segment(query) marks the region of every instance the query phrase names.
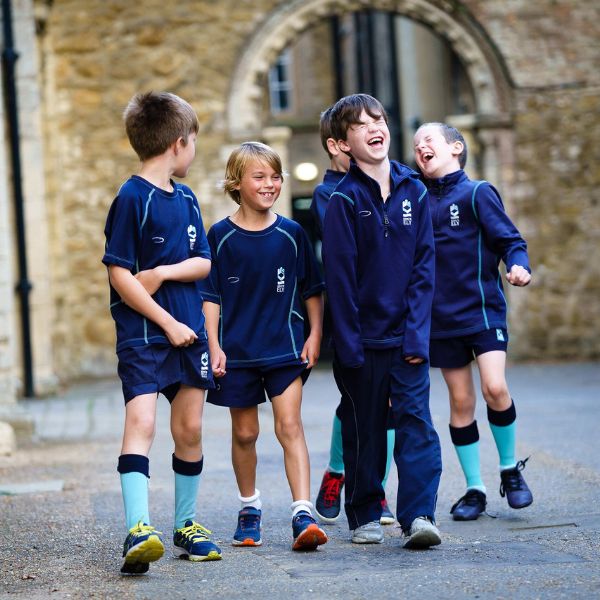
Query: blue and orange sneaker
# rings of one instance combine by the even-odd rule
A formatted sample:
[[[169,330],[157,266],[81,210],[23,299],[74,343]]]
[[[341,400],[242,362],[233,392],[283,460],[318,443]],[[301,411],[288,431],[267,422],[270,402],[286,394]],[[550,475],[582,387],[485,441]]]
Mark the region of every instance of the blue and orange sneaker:
[[[124,562],[121,568],[121,573],[126,574],[142,574],[147,572],[149,568],[149,563],[160,559],[164,553],[164,546],[161,537],[161,532],[156,531],[154,527],[140,521],[135,526],[131,528],[124,543],[123,552]]]
[[[244,507],[238,514],[238,525],[233,537],[232,545],[237,546],[258,546],[262,544],[261,535],[261,510],[251,507]]]
[[[212,532],[193,520],[187,520],[183,527],[175,530],[173,535],[174,553],[176,557],[196,562],[202,561],[221,560],[221,549],[209,539]]]
[[[292,550],[305,551],[315,550],[320,545],[325,544],[328,540],[327,536],[323,530],[318,526],[311,514],[305,511],[300,511],[292,518],[292,525],[294,541],[293,540]]]

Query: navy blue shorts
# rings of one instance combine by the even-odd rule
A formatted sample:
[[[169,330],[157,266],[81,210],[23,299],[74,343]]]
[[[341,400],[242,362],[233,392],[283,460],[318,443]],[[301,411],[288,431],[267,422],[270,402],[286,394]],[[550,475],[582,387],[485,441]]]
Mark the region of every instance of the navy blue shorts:
[[[440,368],[461,368],[469,364],[475,357],[490,351],[500,350],[506,352],[508,344],[508,333],[506,329],[500,328],[494,328],[470,335],[444,339],[430,339],[430,366]]]
[[[125,403],[139,395],[162,392],[171,403],[182,385],[204,389],[214,388],[214,384],[207,343],[205,340],[198,340],[189,346],[179,348],[168,345],[149,345],[126,348],[117,353],[118,359],[118,375],[121,380]]]
[[[270,400],[274,397],[281,395],[297,377],[301,377],[304,384],[310,373],[310,369],[306,369],[306,364],[299,360],[288,363],[249,368],[229,368],[225,376],[216,380],[216,388],[209,391],[206,402],[225,407],[234,408],[250,408],[266,401],[265,391]]]

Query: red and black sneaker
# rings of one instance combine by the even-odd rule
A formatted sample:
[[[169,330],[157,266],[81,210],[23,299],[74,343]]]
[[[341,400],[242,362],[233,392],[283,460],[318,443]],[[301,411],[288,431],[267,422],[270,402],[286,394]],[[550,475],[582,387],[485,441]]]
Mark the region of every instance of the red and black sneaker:
[[[323,477],[320,489],[317,498],[315,506],[315,511],[322,522],[331,524],[335,522],[339,516],[341,505],[341,492],[345,481],[344,474],[326,471]]]

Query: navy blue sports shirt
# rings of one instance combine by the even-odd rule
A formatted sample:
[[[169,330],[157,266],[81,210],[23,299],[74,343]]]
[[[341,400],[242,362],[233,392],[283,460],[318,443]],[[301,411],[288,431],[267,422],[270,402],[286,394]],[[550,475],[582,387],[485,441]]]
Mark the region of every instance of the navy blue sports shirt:
[[[323,182],[317,185],[313,191],[312,202],[310,208],[311,212],[315,218],[315,222],[317,225],[319,236],[322,237],[322,231],[325,214],[330,196],[346,173],[344,172],[327,169],[324,175]]]
[[[360,367],[364,362],[364,348],[379,349],[402,347],[404,356],[428,357],[430,322],[434,280],[434,249],[432,227],[426,188],[413,170],[391,160],[391,191],[388,200],[383,203],[379,184],[352,162],[349,170],[330,197],[324,222],[323,241],[323,255],[328,298],[332,313],[334,346],[337,358],[343,367]]]
[[[436,276],[432,315],[431,338],[438,339],[462,336],[493,328],[506,328],[507,307],[500,273],[498,267],[502,259],[509,271],[513,265],[519,265],[530,271],[526,242],[505,212],[499,193],[492,185],[485,181],[471,181],[462,169],[439,179],[425,180],[429,193],[436,251]]]
[[[193,257],[211,258],[210,252],[197,200],[193,193],[187,186],[173,182],[173,193],[162,190],[139,176],[132,176],[120,189],[110,208],[105,227],[106,245],[102,262],[106,265],[116,265],[130,270],[133,274],[162,265],[176,264]],[[177,320],[187,325],[202,339],[206,339],[202,307],[202,299],[197,282],[165,281],[153,296],[154,300]],[[116,324],[117,338],[117,352],[124,348],[152,344],[169,344],[168,338],[160,327],[123,303],[116,290],[110,286],[110,309]]]
[[[220,305],[219,343],[227,357],[228,368],[256,367],[284,363],[300,357],[304,344],[304,299],[323,293],[324,286],[317,262],[306,234],[299,224],[277,214],[275,223],[261,231],[245,231],[227,218],[213,225],[208,232],[208,240],[212,253],[212,269],[209,277],[200,283],[204,300]]]

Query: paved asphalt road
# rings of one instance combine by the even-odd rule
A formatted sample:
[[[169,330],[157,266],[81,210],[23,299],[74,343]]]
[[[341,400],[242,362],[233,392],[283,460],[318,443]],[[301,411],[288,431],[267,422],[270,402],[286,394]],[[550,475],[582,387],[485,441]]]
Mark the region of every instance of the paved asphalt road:
[[[229,546],[237,515],[236,487],[230,464],[230,429],[228,411],[208,405],[205,412],[205,467],[199,497],[199,520],[213,531],[223,550],[223,561],[195,565],[165,555],[143,578],[124,578],[119,575],[121,545],[125,535],[116,459],[119,453],[123,411],[119,386],[114,379],[75,387],[56,398],[24,403],[36,421],[38,442],[0,459],[0,490],[28,493],[0,496],[0,598],[54,599],[71,598],[407,598],[600,598],[600,364],[566,365],[520,365],[509,368],[509,382],[519,415],[518,457],[532,456],[524,473],[535,495],[534,505],[521,511],[510,510],[498,493],[497,457],[486,420],[484,403],[479,403],[477,417],[480,425],[483,475],[487,485],[490,515],[471,523],[453,523],[447,511],[463,491],[462,477],[449,438],[447,397],[439,372],[432,370],[432,414],[442,442],[444,468],[439,495],[437,519],[444,538],[441,546],[425,551],[403,550],[399,527],[387,526],[385,544],[365,547],[350,544],[345,518],[326,528],[331,541],[315,553],[301,554],[291,552],[290,497],[284,475],[281,449],[274,438],[270,405],[261,407],[258,484],[263,496],[263,546],[256,549]],[[327,460],[331,420],[339,397],[326,365],[312,374],[305,388],[303,412],[311,458],[313,501]],[[151,513],[154,524],[165,533],[171,528],[173,498],[167,401],[161,400],[157,438],[151,453]],[[394,507],[397,478],[392,473],[386,489],[390,505]]]

